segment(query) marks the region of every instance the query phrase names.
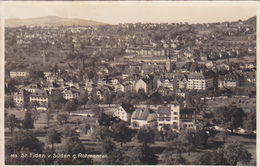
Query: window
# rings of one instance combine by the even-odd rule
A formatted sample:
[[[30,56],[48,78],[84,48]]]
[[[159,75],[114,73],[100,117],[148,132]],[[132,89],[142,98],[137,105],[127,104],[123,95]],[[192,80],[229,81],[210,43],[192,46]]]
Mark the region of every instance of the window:
[[[176,112],[174,112],[174,115],[178,115],[178,113]]]
[[[178,117],[174,117],[174,120],[178,120]]]

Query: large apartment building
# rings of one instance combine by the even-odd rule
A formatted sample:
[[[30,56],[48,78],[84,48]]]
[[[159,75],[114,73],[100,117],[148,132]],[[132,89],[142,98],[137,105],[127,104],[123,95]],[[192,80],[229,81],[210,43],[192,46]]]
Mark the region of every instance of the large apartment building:
[[[214,76],[213,72],[208,71],[206,72],[190,72],[188,76],[188,84],[187,89],[201,90],[205,90],[210,89],[214,87]]]

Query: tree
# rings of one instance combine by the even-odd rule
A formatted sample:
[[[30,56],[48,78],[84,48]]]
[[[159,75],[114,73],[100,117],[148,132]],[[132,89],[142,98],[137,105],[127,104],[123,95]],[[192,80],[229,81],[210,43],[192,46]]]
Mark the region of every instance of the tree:
[[[43,79],[44,77],[44,73],[41,71],[34,69],[32,69],[30,70],[29,71],[28,79],[32,81],[33,82],[39,82],[41,77]]]
[[[66,112],[67,110],[69,115],[71,111],[76,111],[77,107],[77,104],[75,100],[71,100],[73,101],[67,101],[65,105],[64,104],[64,109]]]
[[[230,165],[234,166],[238,164],[238,163],[242,163],[243,165],[247,165],[250,163],[252,155],[248,152],[244,145],[240,142],[234,142],[230,143],[225,143],[223,147],[213,151],[205,153],[197,157],[197,159],[195,162],[196,164],[201,165]]]
[[[177,155],[175,156],[180,155],[184,152],[186,151],[186,145],[187,141],[184,140],[179,137],[177,138],[176,138],[167,143],[167,147],[166,152],[171,152],[176,154]]]
[[[145,92],[144,89],[143,90],[142,88],[138,90],[138,98],[142,101],[148,100],[147,99],[148,97]]]
[[[155,133],[153,129],[149,126],[144,126],[140,128],[137,132],[137,138],[139,143],[154,143],[155,139]]]
[[[62,145],[61,150],[58,152],[61,154],[68,154],[70,155],[69,158],[64,159],[60,158],[59,158],[54,161],[54,165],[89,165],[93,164],[93,160],[87,157],[82,156],[78,156],[76,159],[74,155],[78,155],[79,153],[83,155],[89,154],[89,151],[85,149],[83,144],[82,143],[76,136],[72,137],[66,138]]]
[[[31,112],[30,111],[26,111],[25,113],[25,117],[23,121],[22,120],[23,129],[33,129],[34,127],[34,122],[32,118]]]
[[[64,98],[62,93],[60,92],[62,91],[56,90],[54,91],[53,91],[49,97],[49,103],[51,108],[54,109],[61,109],[64,104],[66,103],[66,99]]]
[[[9,128],[11,132],[12,135],[14,129],[17,128],[21,128],[21,124],[20,126],[21,121],[15,117],[17,116],[13,114],[9,115],[8,115],[5,120],[5,126]]]
[[[230,129],[232,133],[236,129],[243,126],[243,118],[245,115],[244,111],[240,108],[238,108],[235,106],[230,105],[228,106],[222,106],[218,108],[217,109],[214,113],[214,117],[216,121],[216,125],[217,124],[224,128],[229,129]]]
[[[109,138],[110,138],[112,134],[111,133],[110,129],[108,127],[104,126],[97,126],[93,128],[96,129],[92,132],[91,136],[95,139],[99,141],[104,141]]]
[[[179,138],[180,138],[179,140],[183,141],[181,142],[186,151],[188,151],[190,155],[190,151],[194,150],[197,144],[196,133],[197,132],[193,129],[187,129],[185,130],[180,132]]]
[[[57,120],[60,125],[63,124],[67,123],[67,121],[69,117],[69,115],[64,113],[65,114],[58,114],[57,116]]]
[[[162,164],[165,165],[187,165],[187,160],[185,158],[180,155],[174,155],[171,151],[167,151],[166,153],[165,151],[162,157],[163,158],[162,160]]]
[[[86,123],[85,123],[81,125],[80,124],[80,128],[84,133],[85,136],[87,133],[91,128],[90,124]]]
[[[128,127],[126,123],[122,121],[118,122],[117,122],[112,125],[111,128],[113,138],[116,142],[120,142],[121,143],[121,147],[123,146],[123,142],[124,143],[131,141],[132,137],[132,132]]]
[[[55,128],[51,128],[47,133],[46,138],[48,143],[52,144],[52,149],[54,152],[54,144],[57,143],[61,143],[61,133],[58,132]]]
[[[130,165],[156,165],[158,162],[158,158],[154,153],[152,148],[147,145],[147,144],[144,143],[140,145],[136,147],[135,147],[127,152],[128,157],[127,159],[127,163]]]
[[[195,143],[193,143],[197,146],[199,146],[205,148],[207,146],[207,142],[209,137],[205,130],[199,129],[195,131]]]
[[[108,157],[102,160],[102,164],[107,165],[123,165],[124,163],[124,161],[125,157],[123,152],[117,148],[116,147],[115,143],[109,139],[107,139],[102,142],[102,152],[106,154],[107,156]]]
[[[245,165],[249,164],[251,160],[251,153],[249,153],[244,145],[240,142],[231,142],[233,143],[228,143],[224,144],[223,148],[224,150],[224,157],[227,161],[228,164],[233,165],[237,165],[238,161],[239,162]]]
[[[65,125],[63,128],[62,132],[63,138],[72,138],[70,139],[75,138],[77,140],[78,140],[79,134],[75,131],[76,130],[72,128],[68,125]]]
[[[103,104],[109,104],[109,108],[110,107],[110,103],[111,104],[113,99],[111,98],[111,94],[107,91],[106,90],[103,94]]]
[[[83,92],[85,93],[81,94],[78,100],[78,104],[80,105],[84,105],[84,109],[86,104],[87,104],[88,100],[88,93],[87,92]]]
[[[25,153],[29,154],[32,153],[37,153],[41,154],[43,151],[44,144],[38,140],[34,133],[32,131],[28,130],[25,130],[21,131],[12,136],[5,144],[5,154],[7,159],[6,160],[6,164],[11,165],[11,164],[16,165],[31,165],[39,163],[33,158],[28,157],[26,158],[21,158],[21,153]],[[10,159],[7,158],[11,156],[11,154],[15,154],[14,153],[18,155],[17,159],[17,161],[13,161],[14,158]]]
[[[15,107],[14,106],[13,98],[7,97],[5,97],[5,108],[11,107]]]
[[[225,142],[225,141],[229,136],[230,138],[229,132],[223,131],[219,133],[214,137],[218,138],[222,138],[223,142]]]
[[[256,130],[256,111],[254,110],[248,113],[247,114],[244,120],[244,122],[243,126],[245,129],[246,130],[251,133],[252,132],[255,130]]]
[[[46,118],[47,125],[49,126],[50,121],[54,119],[53,116],[54,118],[53,111],[51,109],[47,111],[46,115],[45,119]]]

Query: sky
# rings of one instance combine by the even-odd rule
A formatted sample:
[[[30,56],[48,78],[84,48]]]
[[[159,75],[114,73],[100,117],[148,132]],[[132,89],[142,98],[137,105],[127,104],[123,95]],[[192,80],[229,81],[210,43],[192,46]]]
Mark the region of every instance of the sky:
[[[2,7],[4,16],[6,19],[11,18],[31,18],[47,16],[57,16],[67,18],[76,18],[97,21],[112,24],[141,22],[145,23],[149,22],[154,23],[168,22],[169,23],[185,22],[192,23],[199,23],[231,21],[244,20],[256,15],[257,10],[256,2],[235,2],[237,3],[229,2],[168,2],[149,2],[145,1],[141,2],[140,1],[130,2],[132,1],[124,2],[111,2],[106,1],[98,2],[57,2],[19,2],[4,2]]]

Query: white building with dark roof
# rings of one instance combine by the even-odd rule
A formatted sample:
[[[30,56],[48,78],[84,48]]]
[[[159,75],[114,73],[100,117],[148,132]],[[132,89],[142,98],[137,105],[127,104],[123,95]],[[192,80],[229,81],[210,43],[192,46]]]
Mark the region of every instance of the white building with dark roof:
[[[155,124],[157,120],[157,114],[152,109],[148,108],[139,108],[135,110],[132,115],[131,120],[131,125],[134,127],[141,127],[145,125]]]
[[[49,101],[48,94],[49,96],[48,91],[44,90],[38,90],[33,93],[29,95],[29,101],[32,102],[34,101],[39,103],[41,107],[42,106],[48,107],[48,99]]]
[[[199,90],[206,90],[212,88],[213,88],[214,81],[214,77],[212,73],[213,72],[190,72],[188,76],[188,87],[187,87],[188,89]]]
[[[133,113],[135,110],[134,106],[128,103],[124,103],[126,104],[119,105],[115,111],[114,114],[114,116],[119,118],[124,121],[129,122],[127,123],[131,124],[131,117]]]

